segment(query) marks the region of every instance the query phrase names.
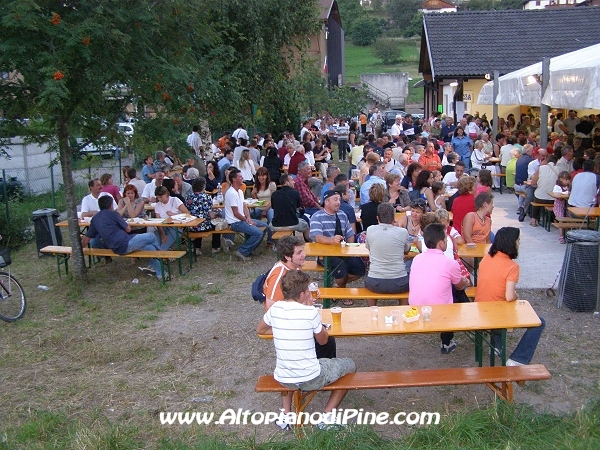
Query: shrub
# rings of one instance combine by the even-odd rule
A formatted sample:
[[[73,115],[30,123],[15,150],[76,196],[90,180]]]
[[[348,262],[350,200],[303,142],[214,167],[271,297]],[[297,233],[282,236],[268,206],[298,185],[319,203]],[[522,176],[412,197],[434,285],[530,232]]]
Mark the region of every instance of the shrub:
[[[383,64],[387,65],[396,64],[402,60],[402,47],[396,39],[383,38],[379,38],[375,43],[373,47],[373,55],[378,58],[382,60]]]

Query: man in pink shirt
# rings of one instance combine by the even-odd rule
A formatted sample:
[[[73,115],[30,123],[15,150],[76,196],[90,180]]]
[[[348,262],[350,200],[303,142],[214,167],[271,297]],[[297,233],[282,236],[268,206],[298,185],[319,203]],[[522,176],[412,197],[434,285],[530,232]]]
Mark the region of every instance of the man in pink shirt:
[[[445,225],[435,223],[427,226],[423,232],[423,239],[428,250],[414,258],[411,267],[409,279],[409,305],[453,304],[452,285],[459,290],[463,290],[470,285],[470,281],[462,276],[458,262],[445,256],[446,245],[446,234]],[[443,332],[441,336],[441,354],[447,354],[453,351],[456,347],[452,332]]]

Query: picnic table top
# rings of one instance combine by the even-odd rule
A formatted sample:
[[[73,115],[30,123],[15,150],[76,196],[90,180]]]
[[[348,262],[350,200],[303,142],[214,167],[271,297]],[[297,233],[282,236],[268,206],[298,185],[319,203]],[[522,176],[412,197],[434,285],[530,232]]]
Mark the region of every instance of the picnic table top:
[[[380,335],[392,335],[422,333],[432,333],[456,331],[472,331],[496,329],[537,327],[542,323],[528,301],[524,300],[515,301],[478,302],[432,305],[431,319],[428,323],[423,321],[421,307],[417,307],[421,316],[415,322],[407,323],[401,318],[397,325],[385,324],[385,316],[391,316],[393,311],[398,311],[402,314],[409,310],[412,306],[378,306],[378,320],[372,320],[372,311],[370,307],[342,308],[341,325],[333,324],[331,314],[331,309],[322,309],[322,323],[332,324],[332,328],[328,331],[329,335],[337,337],[354,337]],[[270,339],[272,335],[258,335],[262,338]]]

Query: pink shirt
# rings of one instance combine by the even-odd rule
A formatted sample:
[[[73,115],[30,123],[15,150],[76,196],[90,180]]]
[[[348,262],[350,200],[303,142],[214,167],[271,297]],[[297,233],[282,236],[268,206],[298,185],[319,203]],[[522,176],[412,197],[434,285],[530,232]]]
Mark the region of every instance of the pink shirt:
[[[452,284],[457,284],[461,281],[462,277],[458,262],[445,256],[441,250],[437,249],[431,249],[415,257],[411,266],[409,281],[409,305],[418,305],[448,304],[453,303],[452,290]]]

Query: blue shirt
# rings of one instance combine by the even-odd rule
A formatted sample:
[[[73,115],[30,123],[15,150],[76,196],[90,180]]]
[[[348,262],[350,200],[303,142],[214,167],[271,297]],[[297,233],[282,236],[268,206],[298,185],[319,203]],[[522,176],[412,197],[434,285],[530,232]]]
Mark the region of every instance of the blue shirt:
[[[525,154],[519,158],[516,163],[515,178],[515,184],[522,185],[524,181],[528,180],[528,167],[529,163],[533,161],[532,157],[526,154]]]
[[[382,184],[386,188],[387,186],[385,180],[377,176],[373,175],[367,180],[363,184],[360,188],[360,205],[370,202],[369,194],[369,190],[372,185],[376,183]]]
[[[99,235],[104,243],[106,247],[121,255],[126,254],[129,241],[133,237],[125,231],[128,226],[124,219],[114,210],[101,210],[93,216],[86,236],[90,238],[93,238]]]
[[[341,202],[340,207],[340,211],[344,212],[347,216],[350,224],[355,223],[356,223],[356,217],[354,209],[349,203],[342,199]]]
[[[225,176],[225,170],[232,165],[232,161],[231,163],[225,156],[218,161],[218,165],[220,173],[220,178],[219,182],[222,183],[226,180],[224,178]]]
[[[471,147],[472,143],[471,139],[464,135],[461,139],[456,136],[452,138],[451,142],[453,146],[456,153],[462,157],[470,157],[471,151]]]
[[[152,180],[152,178],[148,177],[149,174],[153,174],[157,173],[153,166],[144,165],[142,169],[142,173],[143,179],[146,183],[150,183]]]

